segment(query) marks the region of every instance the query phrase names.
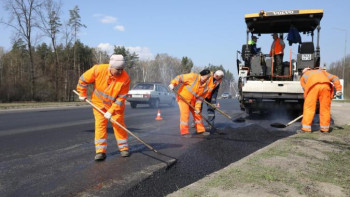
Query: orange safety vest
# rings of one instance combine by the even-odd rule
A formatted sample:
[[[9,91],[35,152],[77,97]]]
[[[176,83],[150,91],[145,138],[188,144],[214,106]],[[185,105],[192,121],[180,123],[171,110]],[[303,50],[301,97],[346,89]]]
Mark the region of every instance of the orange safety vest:
[[[219,84],[220,86],[220,84],[222,80],[223,79],[217,80],[216,79],[214,83],[214,75],[212,72],[211,75],[209,79],[208,80],[208,86],[207,91],[204,91],[203,94],[204,96],[205,94],[204,98],[211,98],[212,92]]]
[[[274,40],[271,46],[270,56],[274,55],[283,54],[283,47],[280,43],[280,38],[276,38],[278,39]]]
[[[187,102],[191,102],[192,99],[198,99],[202,100],[204,98],[199,98],[207,88],[208,80],[205,84],[200,84],[200,74],[194,73],[187,73],[189,74],[185,74],[179,75],[170,82],[175,86],[176,86],[181,83],[181,86],[178,91],[179,94],[184,97]]]
[[[81,75],[78,82],[77,89],[81,96],[85,96],[86,98],[87,92],[87,85],[93,83],[94,83],[94,87],[93,92],[91,97],[91,101],[98,107],[102,109],[103,108],[107,110],[112,114],[115,114],[116,111],[121,110],[125,102],[129,88],[130,81],[129,76],[124,69],[120,76],[115,77],[111,74],[108,68],[110,64],[99,64],[101,65],[96,65],[91,68]]]
[[[341,91],[342,89],[339,79],[336,75],[333,75],[329,73],[322,69],[316,68],[318,69],[309,70],[305,72],[302,76],[300,80],[301,85],[304,90],[304,97],[306,97],[310,89],[316,85],[317,84],[322,84],[326,83],[331,85],[331,83],[333,84],[337,91]],[[332,87],[331,89],[331,95],[335,94],[334,93],[334,91]]]

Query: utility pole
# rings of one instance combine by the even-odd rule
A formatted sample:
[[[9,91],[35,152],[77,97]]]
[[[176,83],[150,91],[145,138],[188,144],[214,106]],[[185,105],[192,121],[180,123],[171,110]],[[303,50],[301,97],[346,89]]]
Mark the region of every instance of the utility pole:
[[[344,84],[343,90],[345,90],[345,83],[346,85],[345,76],[345,71],[346,61],[346,57],[347,41],[347,29],[340,28],[336,27],[333,28],[340,31],[343,31],[345,33],[345,37],[344,52],[343,68],[342,74],[343,76],[343,86]],[[345,95],[345,94],[343,91],[343,100]]]
[[[336,27],[334,29],[341,31],[343,31],[345,33],[345,37],[344,52],[344,56],[343,67],[343,71],[342,73],[344,81],[345,83],[345,72],[346,60],[346,56],[347,40],[347,29],[344,29]]]

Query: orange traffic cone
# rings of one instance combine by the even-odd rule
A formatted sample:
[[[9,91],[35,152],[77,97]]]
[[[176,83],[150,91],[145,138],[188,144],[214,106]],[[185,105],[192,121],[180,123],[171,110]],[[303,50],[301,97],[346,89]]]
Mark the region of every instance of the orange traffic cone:
[[[220,108],[220,103],[218,102],[216,106],[218,108]]]
[[[156,117],[155,120],[162,120],[163,118],[161,116],[160,110],[158,108],[158,112]]]

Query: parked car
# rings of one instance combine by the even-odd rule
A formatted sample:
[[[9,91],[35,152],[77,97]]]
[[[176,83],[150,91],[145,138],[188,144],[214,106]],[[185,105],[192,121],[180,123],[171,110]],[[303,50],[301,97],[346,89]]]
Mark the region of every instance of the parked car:
[[[160,104],[167,104],[171,106],[174,106],[175,102],[175,94],[168,89],[164,84],[153,82],[147,82],[145,83],[138,83],[128,92],[127,101],[131,103],[130,104],[132,108],[136,108],[137,104],[148,104],[153,108],[158,108]]]
[[[232,95],[228,92],[224,92],[221,96],[222,99],[231,99],[232,97]]]

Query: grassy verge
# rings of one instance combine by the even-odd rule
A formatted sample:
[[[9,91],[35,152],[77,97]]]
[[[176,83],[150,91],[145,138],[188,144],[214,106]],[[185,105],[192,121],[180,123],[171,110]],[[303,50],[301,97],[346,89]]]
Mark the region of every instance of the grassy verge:
[[[83,106],[88,104],[84,102],[22,102],[20,103],[0,103],[0,110],[15,109],[23,109],[36,108],[53,107],[72,106]]]
[[[282,140],[258,152],[215,173],[208,177],[177,192],[174,196],[226,196],[230,195],[243,196],[335,196],[350,196],[350,125],[343,128],[335,128],[331,134],[323,134],[319,132],[314,132],[311,134],[298,134]]]

